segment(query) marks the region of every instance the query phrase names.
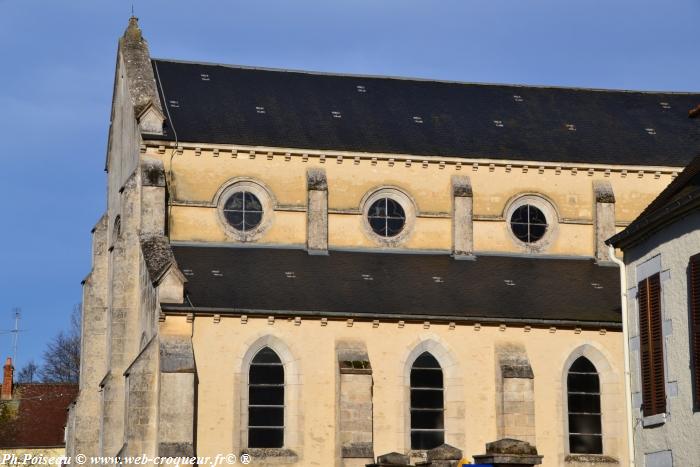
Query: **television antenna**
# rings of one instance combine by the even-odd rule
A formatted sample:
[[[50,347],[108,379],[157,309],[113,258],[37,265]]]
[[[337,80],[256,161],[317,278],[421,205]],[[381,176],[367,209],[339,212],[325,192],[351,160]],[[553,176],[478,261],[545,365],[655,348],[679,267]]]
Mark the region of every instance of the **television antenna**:
[[[13,308],[14,320],[14,328],[10,330],[0,331],[0,334],[12,334],[12,361],[16,362],[17,353],[18,345],[18,341],[19,333],[23,331],[19,328],[19,324],[21,313],[21,308]]]

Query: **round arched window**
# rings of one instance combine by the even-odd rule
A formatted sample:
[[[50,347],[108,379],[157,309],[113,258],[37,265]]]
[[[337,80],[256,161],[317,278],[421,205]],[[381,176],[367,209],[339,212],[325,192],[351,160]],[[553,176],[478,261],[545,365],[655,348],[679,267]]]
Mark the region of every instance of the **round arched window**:
[[[538,241],[544,236],[547,231],[548,227],[547,219],[543,211],[531,204],[525,204],[516,208],[512,213],[510,220],[510,226],[513,233],[520,241],[527,243],[533,243]]]
[[[372,203],[368,211],[368,221],[373,231],[377,234],[383,237],[393,237],[399,234],[404,228],[406,221],[406,215],[402,206],[396,200],[386,197],[379,199]]]
[[[261,222],[263,215],[263,207],[261,202],[257,196],[248,191],[236,191],[226,201],[223,208],[224,215],[228,223],[235,229],[241,232],[247,232],[257,227]]]

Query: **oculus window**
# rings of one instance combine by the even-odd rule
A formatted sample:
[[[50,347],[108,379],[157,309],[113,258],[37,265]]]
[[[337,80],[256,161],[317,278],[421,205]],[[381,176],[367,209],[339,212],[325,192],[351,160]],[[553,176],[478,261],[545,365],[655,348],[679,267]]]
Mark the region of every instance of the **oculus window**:
[[[519,240],[525,243],[533,243],[542,239],[547,231],[548,225],[545,214],[536,206],[529,204],[525,204],[516,208],[510,216],[510,226],[513,233]]]
[[[391,198],[385,197],[374,201],[369,208],[367,216],[370,226],[375,233],[383,237],[394,237],[400,233],[404,228],[406,221],[405,211],[399,202]]]
[[[423,352],[415,361],[412,366],[410,376],[410,425],[411,449],[428,450],[444,444],[444,393],[443,372],[437,360],[428,352]]]
[[[599,376],[594,365],[586,357],[580,357],[570,366],[567,377],[568,418],[569,430],[569,451],[574,454],[603,454],[602,437],[600,387]]]
[[[257,352],[250,365],[249,374],[248,445],[251,448],[282,448],[284,443],[284,367],[278,355],[270,347],[266,347]]]
[[[233,193],[226,201],[223,208],[224,215],[228,223],[235,229],[241,232],[248,232],[256,228],[261,223],[263,214],[263,207],[261,202],[256,195],[248,191],[239,191]]]

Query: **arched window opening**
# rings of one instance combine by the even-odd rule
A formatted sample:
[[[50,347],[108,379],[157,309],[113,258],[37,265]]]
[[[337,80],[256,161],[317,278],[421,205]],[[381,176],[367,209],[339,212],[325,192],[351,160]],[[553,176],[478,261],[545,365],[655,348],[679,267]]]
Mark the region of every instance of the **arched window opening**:
[[[410,407],[411,449],[431,449],[444,444],[445,431],[444,426],[444,396],[443,373],[438,361],[428,352],[423,352],[415,361],[412,366],[410,376]]]
[[[269,347],[265,347],[258,352],[253,359],[250,366],[249,375],[248,442],[248,446],[252,448],[282,448],[284,443],[284,367],[278,355]]]
[[[571,453],[580,454],[603,454],[602,439],[601,408],[599,375],[594,365],[586,358],[582,356],[575,360],[569,370],[567,378],[568,411],[569,433],[569,449]]]

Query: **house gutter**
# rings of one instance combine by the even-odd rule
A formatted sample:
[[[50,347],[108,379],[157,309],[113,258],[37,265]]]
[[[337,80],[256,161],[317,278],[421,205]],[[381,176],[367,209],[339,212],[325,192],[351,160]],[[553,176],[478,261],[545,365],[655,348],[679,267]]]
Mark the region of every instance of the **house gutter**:
[[[628,449],[629,467],[635,467],[634,433],[632,420],[631,383],[629,341],[629,328],[627,300],[627,285],[626,270],[624,262],[618,259],[615,254],[615,249],[612,245],[608,245],[609,253],[609,257],[620,267],[620,285],[621,289],[620,294],[621,302],[624,361],[625,389],[626,423],[628,443]]]

